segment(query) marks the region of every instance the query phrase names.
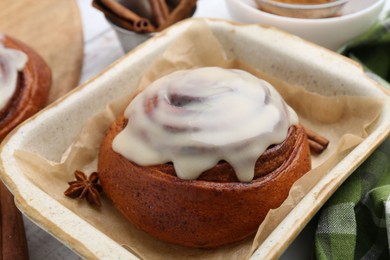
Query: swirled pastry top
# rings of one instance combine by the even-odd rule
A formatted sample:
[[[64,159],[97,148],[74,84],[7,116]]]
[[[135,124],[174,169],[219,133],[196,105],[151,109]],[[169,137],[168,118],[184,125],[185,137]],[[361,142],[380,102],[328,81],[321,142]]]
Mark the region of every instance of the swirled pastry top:
[[[0,110],[4,108],[11,99],[14,94],[17,85],[18,71],[22,71],[28,59],[26,54],[18,50],[7,48],[3,45],[2,41],[2,37],[0,34]]]
[[[129,160],[142,166],[155,165],[169,162],[173,162],[176,174],[181,179],[197,179],[202,172],[213,167],[221,160],[227,161],[234,169],[240,181],[247,182],[253,179],[256,160],[270,145],[280,143],[286,138],[290,126],[299,122],[296,114],[284,101],[275,89],[268,83],[244,71],[238,70],[231,70],[214,67],[207,67],[198,69],[178,71],[158,79],[133,99],[126,109],[124,114],[128,121],[126,127],[114,138],[112,146],[114,151],[122,155]]]

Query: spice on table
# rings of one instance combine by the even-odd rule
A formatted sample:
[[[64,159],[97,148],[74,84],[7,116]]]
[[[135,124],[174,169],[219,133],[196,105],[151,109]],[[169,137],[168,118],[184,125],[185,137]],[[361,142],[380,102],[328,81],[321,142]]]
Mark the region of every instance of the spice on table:
[[[96,172],[93,172],[88,178],[84,173],[80,171],[75,171],[74,176],[75,174],[76,180],[69,182],[68,181],[69,187],[64,193],[67,197],[81,199],[86,198],[89,204],[99,207],[101,206],[100,195],[101,190],[102,192],[102,188],[98,181],[98,176]]]

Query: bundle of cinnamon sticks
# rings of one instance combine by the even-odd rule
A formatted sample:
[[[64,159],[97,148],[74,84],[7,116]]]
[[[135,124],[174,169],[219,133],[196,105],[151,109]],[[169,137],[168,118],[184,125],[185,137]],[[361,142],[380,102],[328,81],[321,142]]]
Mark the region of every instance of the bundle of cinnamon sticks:
[[[157,32],[162,30],[177,22],[186,18],[191,17],[196,7],[196,0],[93,0],[92,6],[103,12],[106,17],[120,27],[139,33],[146,33]]]

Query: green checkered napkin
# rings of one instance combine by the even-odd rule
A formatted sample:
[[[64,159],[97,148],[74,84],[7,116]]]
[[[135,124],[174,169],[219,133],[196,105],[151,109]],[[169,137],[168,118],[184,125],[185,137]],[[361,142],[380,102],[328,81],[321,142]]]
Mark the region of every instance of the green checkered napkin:
[[[390,137],[367,159],[335,193],[319,212],[319,220],[315,236],[315,254],[317,259],[390,259],[390,175]],[[386,87],[390,89],[390,46],[390,12],[389,15],[364,34],[341,49],[341,53],[363,64],[368,74]]]

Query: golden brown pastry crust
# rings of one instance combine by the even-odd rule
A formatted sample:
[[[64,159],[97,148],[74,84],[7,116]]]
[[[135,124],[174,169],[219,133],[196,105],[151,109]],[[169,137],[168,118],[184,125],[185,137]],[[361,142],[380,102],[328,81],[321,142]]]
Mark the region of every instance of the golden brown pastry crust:
[[[5,47],[19,50],[23,52],[28,56],[28,60],[22,72],[19,72],[17,85],[17,89],[11,100],[4,109],[0,110],[0,141],[19,124],[31,116],[44,107],[47,101],[51,84],[51,70],[43,59],[34,50],[17,40],[8,36],[4,36],[3,43]]]
[[[167,167],[166,165],[146,167],[139,166],[112,150],[112,140],[126,126],[126,120],[122,115],[113,124],[104,140],[100,150],[98,165],[98,174],[105,193],[129,221],[148,233],[162,240],[185,246],[203,248],[212,248],[244,239],[255,232],[270,209],[279,207],[286,198],[293,183],[311,168],[310,153],[306,135],[302,126],[298,125],[293,136],[289,135],[288,139],[294,139],[291,152],[281,166],[249,183],[233,182],[220,182],[200,180],[183,180],[162,171]],[[218,166],[213,169],[219,171]]]

